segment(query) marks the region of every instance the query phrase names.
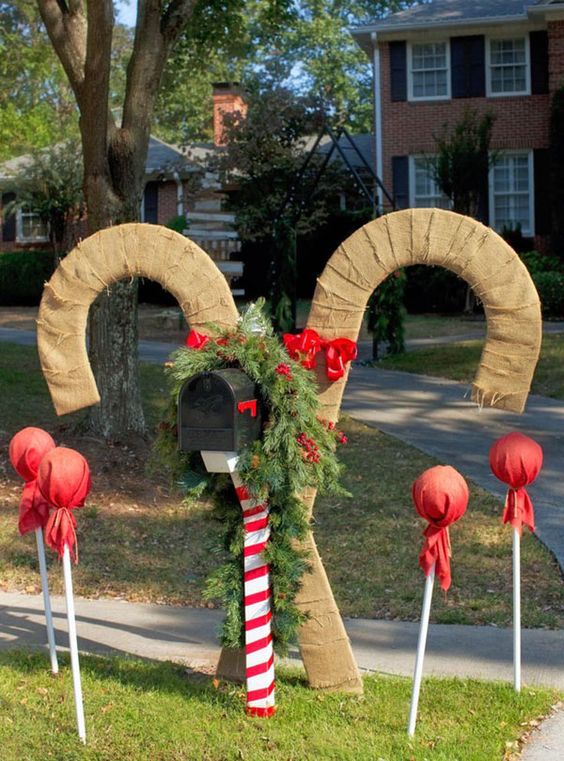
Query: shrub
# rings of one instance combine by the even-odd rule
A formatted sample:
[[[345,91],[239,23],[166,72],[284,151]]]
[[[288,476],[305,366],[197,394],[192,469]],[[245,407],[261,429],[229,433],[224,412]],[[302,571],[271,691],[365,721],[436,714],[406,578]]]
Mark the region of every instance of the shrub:
[[[564,317],[564,272],[544,271],[533,274],[533,279],[539,295],[543,316],[548,317]]]
[[[407,279],[405,291],[405,305],[409,313],[424,313],[428,312],[449,313],[459,313],[464,310],[467,286],[466,282],[453,273],[443,268],[425,265],[417,265],[406,268]]]
[[[563,265],[562,260],[558,257],[540,253],[535,250],[520,254],[520,257],[526,266],[533,279],[538,273],[551,272],[563,272]]]
[[[52,251],[46,250],[26,250],[4,253],[0,253],[0,305],[4,306],[27,305],[37,305],[40,301],[45,283],[51,276],[54,270],[54,256]]]

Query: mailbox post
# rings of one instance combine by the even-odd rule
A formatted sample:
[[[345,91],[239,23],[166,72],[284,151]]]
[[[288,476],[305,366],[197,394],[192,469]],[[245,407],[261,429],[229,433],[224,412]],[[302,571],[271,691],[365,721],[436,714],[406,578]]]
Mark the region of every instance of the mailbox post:
[[[208,472],[230,473],[242,509],[244,525],[244,588],[247,713],[256,716],[271,716],[275,710],[275,681],[271,621],[272,616],[269,568],[263,556],[270,535],[268,502],[261,503],[251,498],[237,471],[240,448],[259,438],[261,429],[261,409],[255,385],[240,369],[225,369],[212,372],[201,373],[187,380],[180,391],[178,402],[178,432],[179,448],[183,451],[200,451]]]

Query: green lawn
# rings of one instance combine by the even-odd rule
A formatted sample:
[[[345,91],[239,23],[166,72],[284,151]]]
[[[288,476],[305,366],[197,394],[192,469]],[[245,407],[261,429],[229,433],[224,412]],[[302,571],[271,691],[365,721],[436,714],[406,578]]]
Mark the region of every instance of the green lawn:
[[[85,657],[81,659],[88,741],[84,748],[75,736],[71,678],[67,661],[58,679],[50,676],[45,655],[18,653],[0,654],[0,739],[2,761],[43,761],[48,758],[67,761],[228,761],[232,760],[281,761],[378,761],[492,761],[506,759],[519,748],[518,739],[548,713],[559,695],[547,689],[524,689],[518,696],[509,685],[463,680],[424,679],[421,693],[419,721],[415,738],[408,741],[405,730],[411,689],[410,679],[376,676],[365,679],[366,694],[362,697],[318,693],[307,688],[300,672],[280,670],[277,676],[277,714],[270,720],[249,719],[244,713],[244,693],[241,687],[213,684],[211,678],[168,663],[156,663],[117,658]]]
[[[412,351],[405,354],[386,358],[380,361],[377,366],[383,368],[441,377],[470,383],[474,377],[483,347],[483,341],[467,341],[459,343]],[[544,335],[541,354],[532,383],[532,393],[539,394],[559,399],[564,399],[564,335]]]
[[[134,601],[154,601],[197,606],[206,605],[202,596],[203,581],[218,561],[217,530],[204,500],[189,511],[157,476],[144,476],[146,448],[108,447],[87,437],[69,438],[67,430],[55,429],[56,440],[81,448],[93,466],[94,487],[86,508],[78,514],[80,561],[74,575],[76,593],[92,597],[121,597]],[[417,561],[424,525],[415,514],[410,495],[411,484],[421,471],[435,463],[434,459],[367,426],[345,418],[342,425],[350,440],[339,452],[347,468],[344,481],[353,499],[327,498],[317,500],[315,511],[315,535],[340,607],[344,615],[409,620],[419,619],[423,582]],[[452,529],[453,558],[453,585],[446,596],[436,593],[432,611],[434,622],[508,626],[511,622],[511,533],[500,523],[501,507],[496,499],[474,486],[467,516]],[[4,401],[2,423],[4,444],[18,427],[38,423],[52,430],[56,423],[33,349],[0,344],[0,392]],[[0,588],[30,592],[40,592],[34,541],[18,535],[16,513],[21,485],[7,462],[5,447],[0,457]],[[527,531],[523,538],[523,625],[530,627],[560,627],[564,625],[564,584],[553,556]],[[145,407],[153,424],[165,397],[161,368],[143,366]],[[59,563],[51,559],[50,583],[54,592],[63,592]]]

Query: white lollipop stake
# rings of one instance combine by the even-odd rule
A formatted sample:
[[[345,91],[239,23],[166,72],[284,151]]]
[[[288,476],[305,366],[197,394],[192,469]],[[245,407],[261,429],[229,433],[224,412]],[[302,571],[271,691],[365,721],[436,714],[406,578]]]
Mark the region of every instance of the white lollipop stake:
[[[48,582],[46,560],[42,528],[38,527],[35,531],[37,549],[44,606],[47,635],[51,667],[51,670],[54,675],[58,674],[59,670],[56,648],[55,634],[53,622]]]
[[[75,609],[74,604],[72,575],[70,554],[68,544],[65,544],[62,561],[63,567],[68,628],[69,643],[75,705],[77,729],[80,740],[85,744],[86,742],[86,734],[81,681],[77,639]]]
[[[419,698],[428,630],[431,604],[434,584],[435,572],[435,564],[433,564],[430,572],[426,579],[425,585],[421,619],[418,641],[413,683],[408,725],[408,736],[414,736],[416,725]]]
[[[72,511],[83,506],[91,487],[91,480],[89,467],[84,457],[74,450],[62,447],[57,447],[49,452],[41,462],[38,474],[38,488],[52,509],[46,527],[46,542],[62,558],[69,643],[77,728],[78,735],[82,743],[86,743],[85,722],[78,650],[71,564],[71,554],[78,562],[77,542],[75,530],[76,522]]]
[[[518,528],[513,527],[513,634],[514,675],[514,688],[516,692],[521,692],[521,593],[520,589],[521,585],[520,580],[520,536]]]

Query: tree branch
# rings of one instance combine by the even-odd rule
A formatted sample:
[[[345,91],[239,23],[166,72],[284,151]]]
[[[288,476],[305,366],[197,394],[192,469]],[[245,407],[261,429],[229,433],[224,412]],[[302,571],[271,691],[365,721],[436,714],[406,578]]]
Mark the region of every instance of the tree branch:
[[[84,81],[84,68],[86,57],[86,43],[87,31],[83,0],[73,0],[68,4],[61,0],[37,0],[39,11],[54,49],[62,64],[74,93],[80,108],[81,104],[82,92]]]
[[[169,50],[176,42],[180,34],[192,15],[197,0],[172,0],[165,13],[162,19],[161,26],[162,33],[166,44]]]

